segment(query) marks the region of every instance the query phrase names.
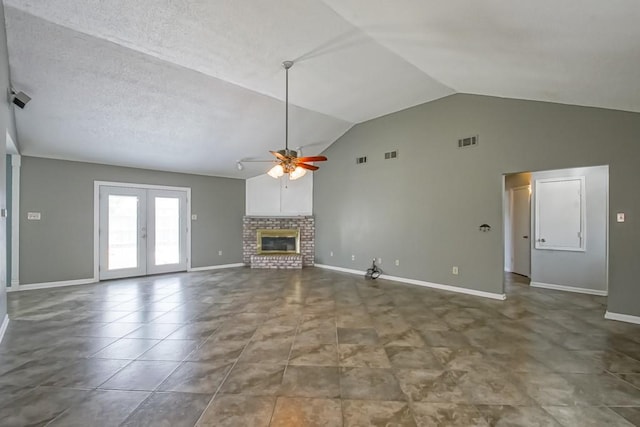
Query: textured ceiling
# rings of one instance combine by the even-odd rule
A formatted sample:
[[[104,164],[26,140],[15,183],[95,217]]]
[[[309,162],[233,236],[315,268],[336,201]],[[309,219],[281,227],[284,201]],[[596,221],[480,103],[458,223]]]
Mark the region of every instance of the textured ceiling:
[[[264,172],[269,165],[247,162],[245,171],[236,171],[235,161],[244,158],[268,158],[267,150],[284,148],[284,73],[279,63],[288,58],[297,61],[290,73],[291,147],[306,146],[305,154],[315,154],[329,145],[354,124],[458,92],[557,102],[640,112],[640,25],[640,0],[581,0],[521,2],[500,1],[350,0],[210,1],[132,0],[4,0],[12,84],[33,98],[26,108],[15,113],[22,154],[193,173],[246,178]]]

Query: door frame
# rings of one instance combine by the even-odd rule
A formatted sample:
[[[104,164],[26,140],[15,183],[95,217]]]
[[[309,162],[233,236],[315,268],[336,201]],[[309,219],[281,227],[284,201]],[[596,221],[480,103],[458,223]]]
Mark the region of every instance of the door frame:
[[[168,186],[121,182],[102,181],[94,180],[94,240],[93,244],[94,254],[93,258],[94,266],[94,279],[99,282],[100,251],[99,230],[100,225],[99,220],[100,203],[99,196],[101,186],[135,188],[147,190],[158,190],[183,191],[187,193],[186,210],[186,217],[185,221],[187,226],[186,235],[186,243],[187,271],[191,271],[191,187],[186,187]]]
[[[515,240],[514,225],[515,217],[514,213],[515,191],[520,191],[527,190],[529,194],[529,201],[528,205],[529,215],[529,233],[528,231],[529,239],[529,273],[526,277],[530,278],[531,274],[531,261],[532,239],[531,235],[532,227],[532,197],[533,199],[532,190],[532,184],[510,188],[508,191],[509,195],[509,204],[508,208],[509,220],[509,228],[508,232],[510,243],[509,241],[510,256],[509,267],[510,265],[509,273],[522,274],[513,272],[515,261]]]

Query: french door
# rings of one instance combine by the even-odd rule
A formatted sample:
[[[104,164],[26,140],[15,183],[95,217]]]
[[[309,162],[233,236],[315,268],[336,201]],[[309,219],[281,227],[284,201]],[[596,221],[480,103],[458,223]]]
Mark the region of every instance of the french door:
[[[99,185],[99,275],[101,280],[187,270],[187,191]]]

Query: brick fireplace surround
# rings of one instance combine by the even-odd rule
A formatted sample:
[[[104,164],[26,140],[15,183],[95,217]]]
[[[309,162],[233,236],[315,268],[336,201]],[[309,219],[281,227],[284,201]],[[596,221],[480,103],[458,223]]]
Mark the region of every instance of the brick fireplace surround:
[[[313,216],[282,217],[265,217],[245,216],[243,219],[243,260],[244,264],[253,268],[275,268],[294,269],[314,265],[315,249],[315,224]],[[300,254],[293,255],[289,254],[283,255],[257,255],[257,229],[300,229]]]

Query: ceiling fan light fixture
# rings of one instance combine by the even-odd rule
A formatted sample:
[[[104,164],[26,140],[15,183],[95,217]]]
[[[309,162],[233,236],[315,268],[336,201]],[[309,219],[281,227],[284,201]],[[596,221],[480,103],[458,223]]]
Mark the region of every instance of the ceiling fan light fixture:
[[[267,174],[276,179],[281,177],[285,174],[288,174],[290,180],[295,180],[304,176],[308,170],[318,170],[317,166],[304,162],[318,162],[327,160],[326,156],[318,156],[298,157],[298,150],[290,150],[288,145],[289,137],[289,83],[288,74],[289,70],[293,65],[293,61],[286,61],[282,64],[285,71],[285,148],[277,151],[270,151],[276,158],[278,164],[270,169]]]
[[[289,175],[290,180],[295,180],[300,178],[304,176],[307,172],[307,170],[299,166],[296,166],[296,167]]]
[[[272,177],[277,179],[284,175],[284,170],[281,164],[277,164],[268,171],[268,175]]]

